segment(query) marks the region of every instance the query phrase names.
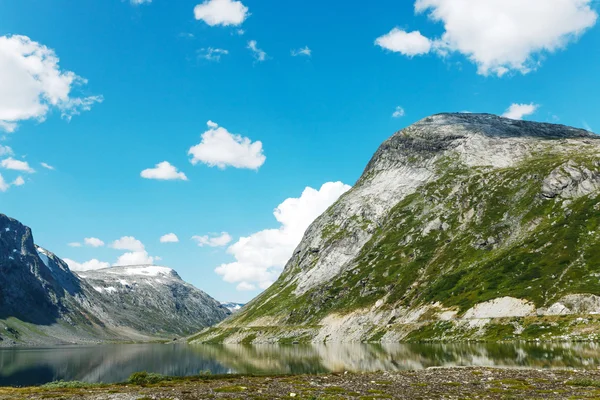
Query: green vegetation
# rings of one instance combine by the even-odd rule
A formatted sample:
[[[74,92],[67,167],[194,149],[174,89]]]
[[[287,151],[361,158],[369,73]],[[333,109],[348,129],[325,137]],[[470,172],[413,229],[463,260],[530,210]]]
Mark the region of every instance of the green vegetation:
[[[166,381],[172,379],[168,377],[160,374],[142,372],[137,372],[132,374],[129,378],[127,382],[130,384],[139,385],[144,385],[155,384]]]
[[[76,388],[84,388],[97,387],[104,386],[101,384],[93,384],[85,382],[77,381],[65,381],[62,380],[58,381],[52,382],[42,385],[41,388],[48,389],[55,389]]]
[[[600,380],[595,380],[587,378],[582,378],[584,379],[577,379],[571,380],[567,382],[567,385],[575,386],[588,387],[599,387],[600,389]]]
[[[345,313],[373,306],[379,300],[385,301],[384,307],[412,309],[434,303],[457,310],[460,315],[476,304],[504,296],[529,300],[537,307],[546,307],[568,294],[600,294],[600,199],[596,193],[567,201],[561,198],[547,199],[541,195],[542,181],[556,168],[570,161],[596,171],[596,153],[565,153],[542,152],[514,167],[502,169],[468,168],[449,157],[437,161],[439,178],[405,198],[392,209],[354,260],[354,267],[343,272],[323,285],[300,296],[294,294],[297,285],[289,281],[298,268],[290,268],[243,312],[227,321],[232,329],[266,317],[284,323],[288,327],[315,326],[329,313]],[[540,336],[553,337],[569,332],[571,328],[560,325],[538,325],[528,323],[519,335],[511,324],[489,326],[483,333],[481,340],[533,339]],[[427,325],[409,335],[408,340],[426,340],[456,327],[442,323]],[[330,222],[321,232],[323,240],[331,244],[349,235],[346,228]],[[352,215],[342,226],[366,228],[375,224]],[[376,341],[382,339],[386,329],[375,329],[365,341]],[[431,310],[419,321],[427,323],[437,319],[435,310]],[[465,330],[451,334],[455,338],[468,338],[474,331]],[[315,264],[318,260],[318,252],[302,255]],[[217,342],[230,334],[211,338]]]

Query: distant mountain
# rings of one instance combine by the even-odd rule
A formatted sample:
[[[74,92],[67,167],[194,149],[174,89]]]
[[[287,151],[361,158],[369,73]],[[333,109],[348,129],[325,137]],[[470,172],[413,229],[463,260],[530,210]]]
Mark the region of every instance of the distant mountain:
[[[431,340],[597,339],[600,323],[600,137],[590,132],[561,125],[512,120],[488,114],[436,114],[394,134],[380,146],[357,183],[309,227],[278,281],[229,319],[193,338],[197,342],[267,342],[282,341],[339,342],[364,341],[387,342]]]
[[[66,263],[49,251],[35,245],[31,229],[16,220],[0,213],[0,346],[75,343],[92,343],[101,341],[142,340],[186,335],[224,319],[230,312],[203,292],[182,281],[174,271],[164,267],[125,267],[85,273],[89,280],[71,272]]]
[[[230,314],[228,309],[202,291],[183,281],[173,269],[149,265],[120,267],[76,273],[94,289],[103,300],[94,310],[97,314],[114,325],[131,327],[138,331],[158,335],[185,335],[199,328],[216,324]]]
[[[221,302],[221,305],[228,309],[231,313],[234,313],[240,310],[245,304],[240,303],[228,302]]]

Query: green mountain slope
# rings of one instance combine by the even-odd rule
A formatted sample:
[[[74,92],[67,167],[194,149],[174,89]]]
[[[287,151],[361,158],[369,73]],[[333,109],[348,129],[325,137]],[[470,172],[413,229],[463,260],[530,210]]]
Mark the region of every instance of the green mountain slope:
[[[600,199],[600,140],[593,134],[563,126],[509,120],[489,115],[442,114],[430,117],[396,134],[381,146],[357,184],[312,225],[278,281],[238,313],[217,326],[196,336],[193,341],[257,342],[268,341],[350,341],[554,339],[594,338],[600,327],[596,314],[600,313]]]

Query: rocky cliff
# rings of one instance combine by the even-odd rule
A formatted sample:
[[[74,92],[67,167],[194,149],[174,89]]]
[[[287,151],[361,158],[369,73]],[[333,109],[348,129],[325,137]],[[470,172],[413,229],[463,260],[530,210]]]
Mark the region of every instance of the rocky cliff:
[[[600,140],[593,133],[565,126],[512,120],[485,114],[438,114],[425,119],[397,133],[382,144],[355,185],[310,226],[278,281],[242,310],[214,328],[207,330],[190,340],[202,342],[341,341],[461,340],[466,339],[497,340],[509,339],[594,338],[600,326],[596,316],[600,311]]]
[[[35,245],[31,229],[15,220],[0,213],[0,346],[81,343],[92,343],[106,341],[145,340],[186,335],[220,321],[229,315],[229,311],[203,292],[184,282],[173,270],[159,267],[141,267],[117,268],[87,273],[89,280],[70,271],[66,263],[49,251]],[[127,285],[116,284],[124,279],[129,279]]]

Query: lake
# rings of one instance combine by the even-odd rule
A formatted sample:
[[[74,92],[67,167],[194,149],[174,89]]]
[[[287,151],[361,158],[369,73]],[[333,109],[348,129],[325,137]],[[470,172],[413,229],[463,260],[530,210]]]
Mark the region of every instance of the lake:
[[[383,370],[390,371],[423,369],[428,367],[475,366],[522,368],[559,368],[594,369],[600,367],[600,344],[590,343],[540,344],[518,343],[492,344],[400,344],[288,345],[263,345],[259,346],[241,345],[212,345],[146,344],[105,345],[81,347],[30,348],[0,349],[0,386],[14,386],[37,385],[58,380],[76,380],[94,383],[98,382],[111,383],[125,381],[134,372],[145,371],[174,376],[186,376],[209,372],[213,374],[300,374],[350,371],[354,372]]]

